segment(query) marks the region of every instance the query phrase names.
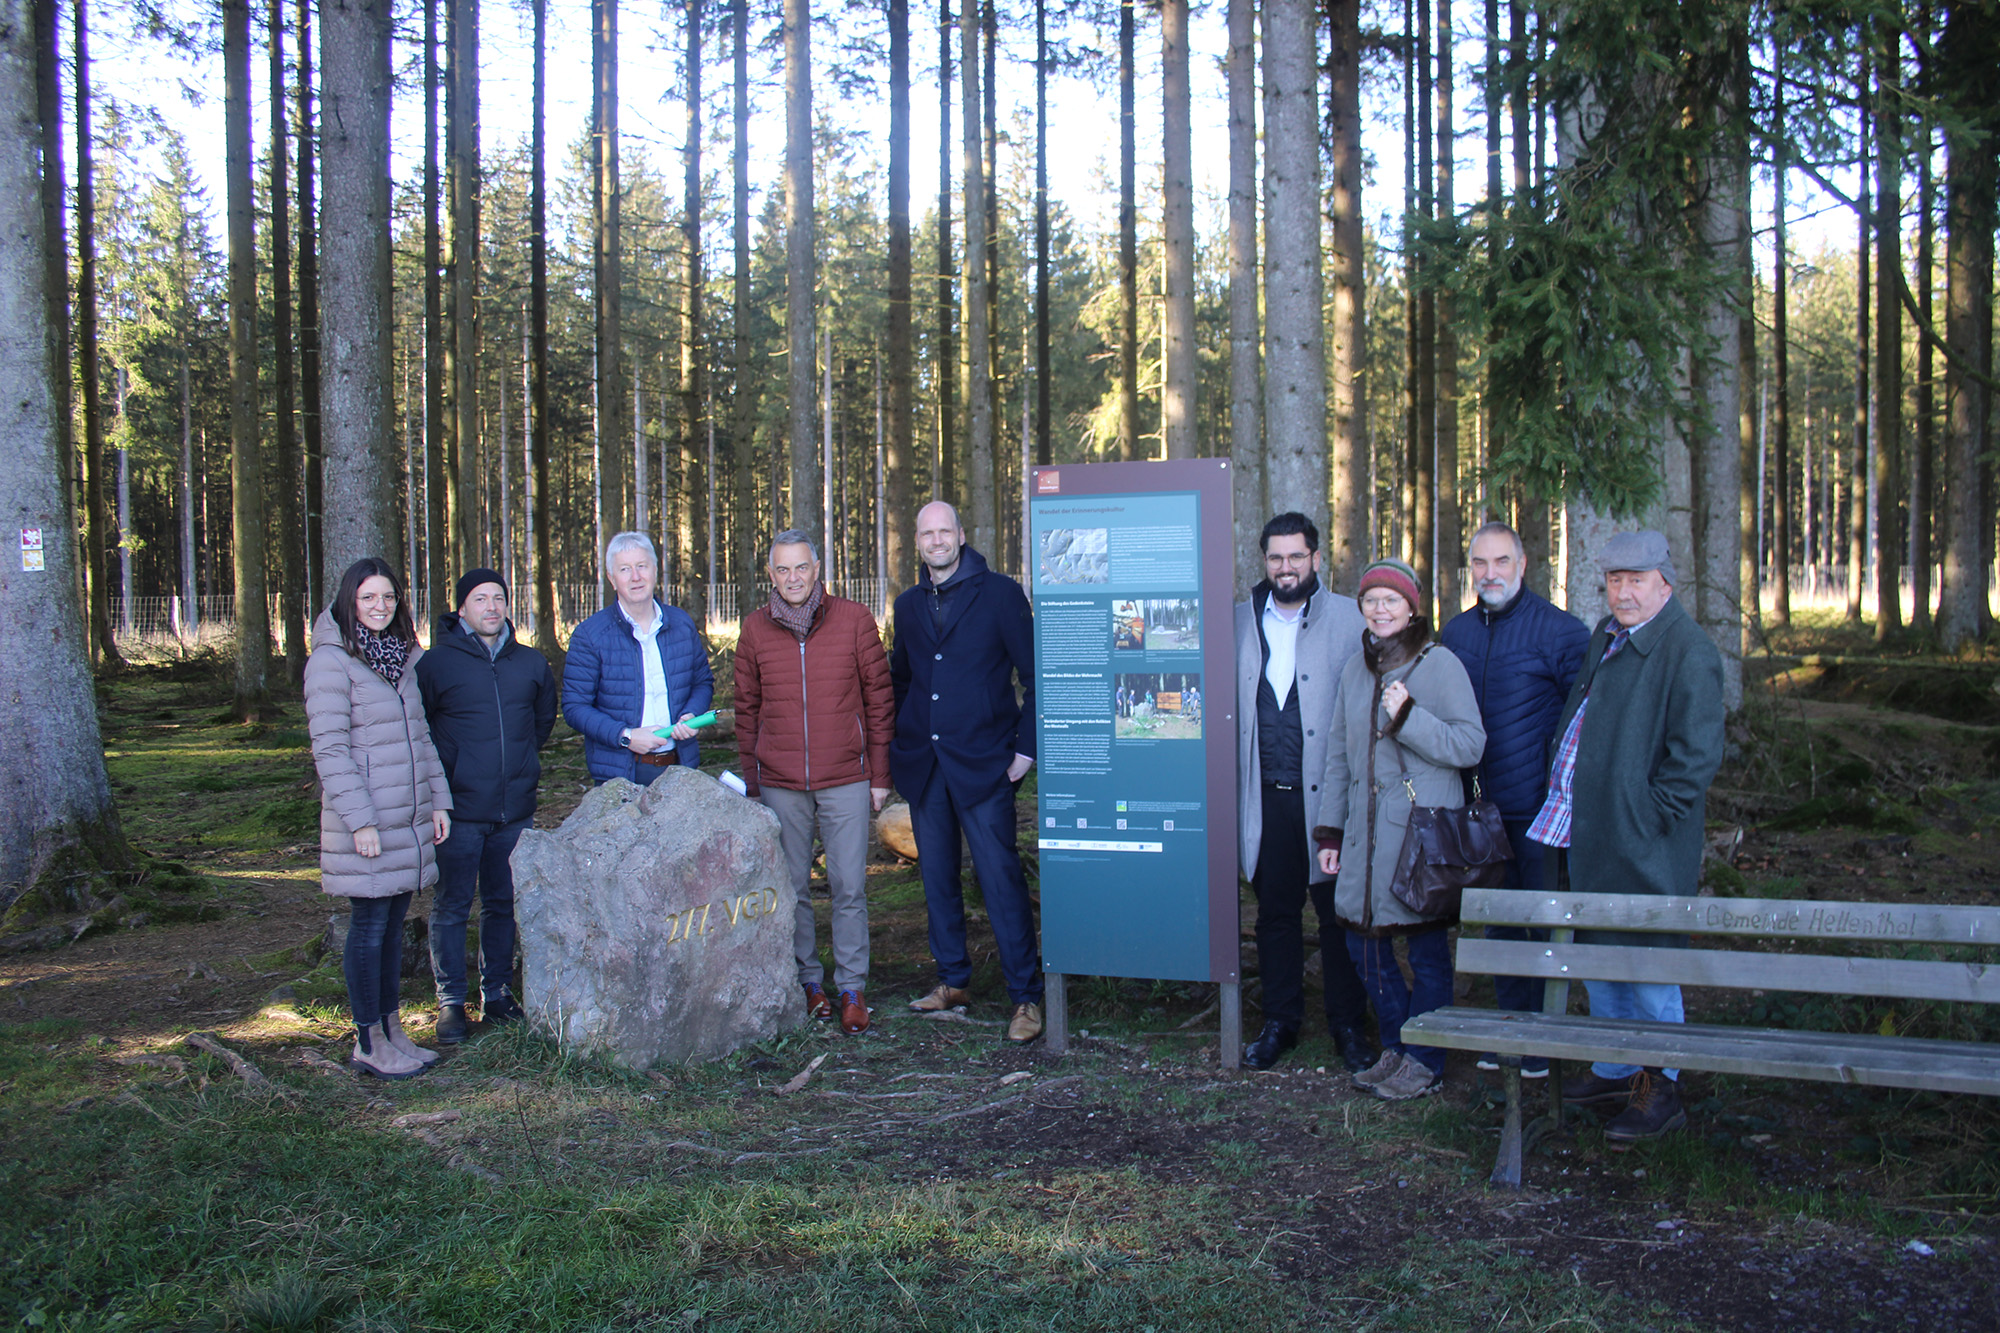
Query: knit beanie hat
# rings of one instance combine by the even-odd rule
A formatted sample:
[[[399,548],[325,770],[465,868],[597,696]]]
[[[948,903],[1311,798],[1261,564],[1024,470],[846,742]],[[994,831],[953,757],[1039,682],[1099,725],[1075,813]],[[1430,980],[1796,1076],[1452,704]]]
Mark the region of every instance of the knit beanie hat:
[[[456,598],[455,605],[462,607],[472,591],[483,584],[492,583],[500,585],[504,593],[508,591],[504,576],[494,570],[486,568],[475,568],[462,575],[455,585]]]
[[[1404,597],[1414,612],[1420,612],[1424,602],[1417,575],[1412,566],[1398,559],[1389,558],[1376,561],[1364,569],[1356,596],[1358,601],[1372,588],[1386,588]]]

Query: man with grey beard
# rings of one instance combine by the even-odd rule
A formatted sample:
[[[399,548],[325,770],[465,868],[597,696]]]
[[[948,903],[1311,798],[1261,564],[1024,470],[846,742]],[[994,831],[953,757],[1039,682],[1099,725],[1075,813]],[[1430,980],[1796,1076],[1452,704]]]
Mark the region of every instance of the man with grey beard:
[[[1467,668],[1488,736],[1478,773],[1482,794],[1497,805],[1516,858],[1507,864],[1505,889],[1544,889],[1543,846],[1526,838],[1526,831],[1545,800],[1550,747],[1560,715],[1582,661],[1589,634],[1583,623],[1526,588],[1524,550],[1516,532],[1504,523],[1490,522],[1474,533],[1468,556],[1478,602],[1449,621],[1439,637]],[[1529,978],[1495,977],[1498,1008],[1539,1013],[1543,983]],[[1488,927],[1488,938],[1517,939],[1546,938],[1546,934],[1512,927]],[[1523,1060],[1523,1077],[1546,1077],[1547,1060],[1533,1057]],[[1498,1069],[1493,1056],[1481,1055],[1479,1068]]]

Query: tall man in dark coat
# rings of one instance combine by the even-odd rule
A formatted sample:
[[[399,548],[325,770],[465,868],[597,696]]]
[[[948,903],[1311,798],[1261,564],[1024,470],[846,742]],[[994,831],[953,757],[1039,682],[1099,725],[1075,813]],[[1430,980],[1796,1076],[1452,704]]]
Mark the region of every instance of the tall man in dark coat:
[[[1590,633],[1576,617],[1550,603],[1525,586],[1525,553],[1518,534],[1506,524],[1492,521],[1475,532],[1467,553],[1478,602],[1448,621],[1440,638],[1466,667],[1487,733],[1486,747],[1477,772],[1483,795],[1497,806],[1516,857],[1507,863],[1504,888],[1539,890],[1545,886],[1542,846],[1526,837],[1528,826],[1545,801],[1550,746],[1584,654]],[[1544,982],[1529,978],[1495,977],[1496,999],[1501,1010],[1540,1012]],[[1488,927],[1489,939],[1547,939],[1546,933],[1511,927]],[[1534,1056],[1523,1061],[1523,1077],[1546,1077],[1547,1060]],[[1479,1068],[1498,1069],[1493,1056],[1481,1055]]]
[[[1614,534],[1599,553],[1611,614],[1595,629],[1565,709],[1545,801],[1527,836],[1555,851],[1558,884],[1580,892],[1694,896],[1697,892],[1704,841],[1705,794],[1723,758],[1725,709],[1721,658],[1715,646],[1673,595],[1677,578],[1666,538],[1656,531]],[[1614,1148],[1666,1134],[1687,1122],[1677,1087],[1678,1071],[1598,1061],[1590,1073],[1565,1088],[1565,1103],[1623,1107],[1605,1129]],[[1591,1013],[1608,1018],[1685,1022],[1678,985],[1587,981]],[[1616,944],[1656,943],[1659,937],[1610,935],[1585,941]]]
[[[1296,1045],[1303,1018],[1303,910],[1310,895],[1319,921],[1326,1021],[1344,1064],[1356,1073],[1371,1067],[1379,1054],[1364,1034],[1368,1000],[1334,913],[1334,878],[1319,869],[1311,832],[1342,667],[1361,646],[1364,622],[1352,597],[1333,595],[1319,583],[1318,527],[1304,514],[1289,512],[1272,517],[1259,535],[1266,577],[1253,588],[1250,600],[1235,606],[1239,866],[1258,898],[1256,933],[1262,984],[1263,1027],[1243,1055],[1251,1069],[1268,1069]]]
[[[463,1042],[468,1030],[467,925],[474,892],[480,899],[480,982],[483,1021],[494,1025],[524,1016],[510,989],[515,947],[514,892],[510,858],[521,832],[533,823],[540,770],[539,751],[551,733],[557,709],[556,685],[548,662],[540,652],[517,641],[508,615],[508,592],[504,577],[489,568],[469,570],[456,584],[458,610],[438,618],[430,651],[420,658],[415,671],[430,730],[452,790],[455,819],[450,837],[438,847],[439,882],[429,924],[430,951],[440,1010],[436,1038],[442,1045]]]
[[[922,564],[917,584],[896,598],[891,674],[897,712],[889,763],[894,783],[909,802],[927,903],[930,947],[939,969],[940,984],[910,1006],[917,1011],[943,1010],[968,1003],[971,972],[960,878],[961,842],[968,843],[1014,1009],[1006,1035],[1010,1041],[1029,1042],[1041,1033],[1044,985],[1033,909],[1017,851],[1015,789],[1035,760],[1033,632],[1031,608],[1019,583],[988,569],[985,559],[966,543],[955,511],[949,504],[934,501],[919,511],[916,536]]]

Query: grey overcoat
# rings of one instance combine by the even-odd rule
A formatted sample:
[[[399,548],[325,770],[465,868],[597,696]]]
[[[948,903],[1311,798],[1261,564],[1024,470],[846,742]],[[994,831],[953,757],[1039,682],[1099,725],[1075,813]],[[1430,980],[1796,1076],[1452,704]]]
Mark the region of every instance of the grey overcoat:
[[[344,649],[339,628],[329,612],[322,612],[314,624],[312,648],[304,674],[304,696],[313,754],[322,789],[321,844],[322,888],[329,894],[350,897],[387,897],[431,886],[438,878],[432,834],[432,811],[453,808],[449,785],[429,732],[414,668],[424,651],[414,644],[396,688]],[[373,826],[380,832],[381,855],[365,859],[355,849],[354,830]]]
[[[1342,831],[1335,913],[1345,927],[1374,933],[1415,927],[1426,923],[1393,896],[1390,887],[1413,806],[1457,808],[1466,802],[1459,770],[1479,763],[1487,737],[1469,678],[1459,658],[1440,645],[1376,677],[1364,653],[1357,652],[1344,665],[1326,758],[1317,826]],[[1401,725],[1375,744],[1373,779],[1377,786],[1371,876],[1368,816],[1371,732],[1378,726],[1390,731],[1390,719],[1380,703],[1380,688],[1401,679],[1411,694]]]

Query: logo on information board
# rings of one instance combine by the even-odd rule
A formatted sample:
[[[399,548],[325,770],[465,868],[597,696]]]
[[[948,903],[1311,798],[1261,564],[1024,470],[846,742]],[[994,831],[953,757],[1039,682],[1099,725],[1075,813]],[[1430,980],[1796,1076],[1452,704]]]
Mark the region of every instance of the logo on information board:
[[[1036,476],[1036,494],[1060,494],[1060,471],[1055,469],[1049,469],[1038,472]]]

